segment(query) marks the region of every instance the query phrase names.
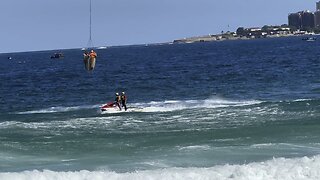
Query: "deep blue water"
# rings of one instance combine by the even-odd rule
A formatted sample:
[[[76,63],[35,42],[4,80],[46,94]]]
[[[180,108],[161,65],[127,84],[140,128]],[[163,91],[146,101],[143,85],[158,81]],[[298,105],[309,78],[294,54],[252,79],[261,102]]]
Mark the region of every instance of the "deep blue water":
[[[17,172],[47,169],[51,171],[78,171],[82,170],[124,173],[138,170],[165,171],[171,168],[215,168],[220,165],[233,164],[262,163],[275,158],[287,158],[295,164],[302,164],[298,158],[297,163],[294,158],[306,157],[320,165],[320,103],[320,41],[310,42],[302,41],[300,37],[229,41],[206,43],[150,45],[115,47],[99,50],[96,68],[93,72],[86,72],[82,60],[82,53],[81,49],[61,50],[66,58],[53,60],[49,58],[55,51],[50,51],[0,54],[0,77],[1,81],[0,96],[0,172]],[[114,99],[114,93],[125,91],[128,97],[128,106],[139,107],[139,111],[101,114],[99,106]],[[283,167],[276,159],[273,166]],[[259,167],[252,165],[259,172]],[[13,60],[7,60],[10,55]]]

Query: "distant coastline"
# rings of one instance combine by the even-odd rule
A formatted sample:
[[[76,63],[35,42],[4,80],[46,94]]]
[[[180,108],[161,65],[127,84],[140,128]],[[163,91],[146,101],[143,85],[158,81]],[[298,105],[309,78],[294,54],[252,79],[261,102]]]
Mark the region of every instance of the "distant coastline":
[[[281,25],[283,26],[269,26],[259,27],[247,28],[239,27],[236,32],[229,32],[231,31],[223,32],[219,33],[221,34],[216,34],[212,35],[212,34],[200,36],[183,38],[181,39],[177,39],[173,40],[173,43],[185,43],[206,42],[220,41],[229,40],[246,40],[250,39],[269,38],[287,37],[292,36],[297,36],[312,35],[319,34],[314,32],[310,31],[297,30],[286,25]]]
[[[176,44],[192,43],[207,42],[217,42],[229,40],[248,40],[252,39],[271,38],[287,37],[294,36],[301,36],[320,35],[320,31],[311,31],[297,30],[293,28],[283,25],[281,26],[265,26],[261,28],[257,27],[251,28],[247,28],[239,27],[236,32],[232,32],[228,31],[226,32],[222,32],[218,34],[212,34],[192,37],[188,37],[180,39],[176,39],[172,41],[164,42],[139,44],[119,45],[105,46],[107,45],[101,46],[93,47],[94,49],[101,50],[107,49],[111,47],[137,46],[149,46],[153,45]],[[40,52],[51,51],[61,51],[66,50],[79,49],[84,50],[84,48],[77,47],[73,48],[63,48],[55,49],[33,50],[26,51],[4,52],[0,52],[0,54],[7,54],[9,55],[15,53]]]

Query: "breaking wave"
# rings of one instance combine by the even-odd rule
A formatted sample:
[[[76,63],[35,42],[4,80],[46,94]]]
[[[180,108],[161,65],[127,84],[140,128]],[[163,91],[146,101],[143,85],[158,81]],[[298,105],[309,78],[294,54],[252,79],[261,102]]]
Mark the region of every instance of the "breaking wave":
[[[8,172],[0,173],[0,179],[21,180],[29,179],[38,180],[63,180],[67,179],[78,180],[100,179],[119,180],[130,179],[134,180],[147,179],[160,180],[164,179],[167,180],[204,179],[227,180],[255,180],[259,179],[270,180],[297,180],[295,179],[304,180],[313,180],[320,179],[320,156],[316,156],[312,157],[306,157],[290,159],[282,158],[278,158],[263,162],[258,162],[241,165],[224,165],[207,168],[169,168],[154,170],[136,171],[132,172],[120,173],[108,171],[89,171],[85,170],[70,172],[58,172],[47,170],[38,171],[38,170],[19,172]]]
[[[187,100],[183,101],[179,100],[155,101],[144,103],[134,103],[128,104],[129,112],[167,112],[187,109],[208,108],[217,108],[230,107],[243,106],[257,104],[261,103],[261,101],[254,100],[244,101],[231,100],[227,100],[220,98],[211,98],[204,100]],[[38,110],[34,110],[21,112],[17,112],[14,114],[39,114],[54,113],[74,111],[86,109],[97,109],[102,105],[89,105],[85,106],[61,107],[52,107]],[[115,113],[113,110],[111,113]]]
[[[79,106],[65,107],[59,106],[61,107],[53,107],[37,110],[25,111],[21,112],[17,112],[14,114],[40,114],[55,113],[64,112],[75,111],[83,109],[89,109],[96,108],[99,106],[95,105],[90,105],[92,106]]]
[[[183,110],[188,109],[200,109],[206,108],[210,109],[219,108],[231,107],[244,106],[250,105],[257,104],[261,103],[261,101],[253,100],[245,101],[227,100],[219,98],[210,98],[212,99],[200,100],[183,100],[185,101],[177,100],[157,101],[153,101],[146,103],[138,103],[128,104],[129,108],[132,107],[137,110],[133,110],[133,111],[140,112],[166,112]]]
[[[155,101],[139,103],[127,103],[128,108],[128,112],[166,112],[183,110],[190,109],[214,109],[219,108],[238,107],[254,105],[258,105],[267,101],[253,100],[231,100],[220,98],[214,97],[209,99],[201,100],[177,100]],[[55,113],[75,111],[82,110],[90,110],[94,109],[95,111],[99,111],[99,107],[103,104],[99,104],[97,105],[74,106],[70,107],[52,107],[38,110],[34,110],[21,112],[17,112],[14,114],[38,114]],[[280,101],[277,103],[294,102],[307,102],[312,101],[309,99],[299,99],[295,100],[289,101],[282,102],[284,101]],[[108,112],[103,113],[115,113],[119,112],[118,108],[114,108],[114,109]],[[278,102],[273,102],[276,103]]]

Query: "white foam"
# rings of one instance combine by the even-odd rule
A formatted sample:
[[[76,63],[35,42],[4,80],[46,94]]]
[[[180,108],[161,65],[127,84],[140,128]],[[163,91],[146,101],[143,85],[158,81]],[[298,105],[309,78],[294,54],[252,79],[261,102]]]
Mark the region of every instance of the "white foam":
[[[261,101],[254,101],[256,100],[248,101],[240,101],[228,100],[218,97],[212,97],[205,100],[173,100],[157,101],[153,101],[146,103],[138,103],[128,104],[129,107],[127,112],[167,112],[187,109],[204,108],[219,108],[226,107],[243,106],[257,104],[261,103]],[[83,109],[96,109],[101,105],[87,105],[85,106],[76,106],[66,107],[60,106],[34,110],[19,112],[14,113],[16,114],[42,114],[55,113],[64,112],[75,111]],[[118,109],[116,109],[103,113],[118,113],[123,111],[118,111]]]
[[[55,128],[62,128],[60,129],[69,128],[88,128],[91,126],[92,128],[109,126],[108,125],[108,124],[118,120],[122,117],[92,117],[88,118],[77,118],[71,119],[67,121],[64,120],[60,121],[40,122],[28,122],[8,121],[0,123],[0,129],[18,128],[39,129],[45,129],[49,132],[54,132],[55,136],[59,132]],[[46,138],[52,138],[50,137],[43,137]]]
[[[93,105],[89,106],[80,106],[64,107],[60,106],[56,107],[52,107],[38,110],[34,110],[30,111],[18,112],[14,114],[40,114],[53,113],[62,112],[75,111],[81,109],[88,109],[97,108],[97,105]]]
[[[307,101],[311,101],[313,99],[295,99],[297,100],[293,100],[293,102],[300,102]]]
[[[195,145],[193,146],[179,147],[179,150],[210,150],[210,146],[208,145]]]
[[[77,180],[87,180],[91,179],[98,180],[128,180],[126,179],[135,180],[147,179],[158,180],[171,180],[202,179],[207,180],[211,179],[218,180],[316,180],[320,179],[320,156],[316,156],[314,157],[306,157],[290,159],[283,158],[279,158],[263,162],[259,162],[241,165],[228,165],[216,166],[208,168],[166,168],[155,170],[136,171],[124,173],[119,173],[107,171],[88,171],[86,170],[70,172],[57,172],[48,170],[38,171],[38,170],[19,172],[0,173],[0,179],[7,180],[64,180],[68,179]]]
[[[143,112],[143,109],[141,108],[131,107],[127,107],[129,108],[125,111],[124,109],[120,110],[119,111],[118,107],[114,107],[112,108],[108,108],[104,111],[101,112],[101,114],[116,114],[121,113],[136,112]]]
[[[215,97],[211,97],[211,98],[204,100],[184,100],[186,101],[169,100],[156,102],[154,101],[147,103],[136,103],[131,105],[134,106],[139,107],[141,108],[140,112],[167,112],[180,110],[191,109],[205,109],[203,108],[210,109],[215,108],[232,107],[245,106],[249,105],[258,104],[262,102],[260,101],[253,100],[245,101],[227,100],[222,98]]]
[[[212,109],[216,108],[235,107],[246,106],[250,105],[259,104],[263,101],[253,100],[230,100],[219,97],[210,97],[209,99],[201,100],[173,100],[157,101],[153,101],[145,103],[136,103],[128,104],[129,107],[127,112],[166,112],[182,110],[189,109]],[[80,106],[62,107],[64,106],[52,107],[43,109],[20,112],[16,112],[15,114],[40,114],[55,113],[62,112],[75,111],[83,109],[97,109],[100,105],[88,105],[84,106]],[[120,110],[116,109],[116,108],[107,112],[103,112],[103,114],[110,113],[120,113],[125,111],[119,111]],[[308,101],[311,99],[296,99],[298,100],[293,100],[293,102]]]
[[[303,149],[305,151],[309,150],[311,151],[320,152],[320,148],[318,147],[316,143],[311,144],[307,145],[292,144],[288,143],[267,143],[263,144],[255,144],[250,147],[255,148],[264,148],[268,147],[272,148],[273,147],[277,148],[292,149]]]

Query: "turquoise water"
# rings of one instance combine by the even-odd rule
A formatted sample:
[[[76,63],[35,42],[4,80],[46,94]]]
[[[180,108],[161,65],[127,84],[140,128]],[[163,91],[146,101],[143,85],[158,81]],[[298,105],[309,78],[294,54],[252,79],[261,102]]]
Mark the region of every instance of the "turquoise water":
[[[114,47],[97,51],[99,57],[95,71],[88,74],[84,69],[81,49],[63,50],[65,58],[60,60],[49,59],[53,51],[1,54],[0,76],[2,80],[0,92],[0,179],[87,179],[139,179],[143,178],[168,179],[262,179],[319,179],[320,151],[320,78],[319,42],[305,42],[299,37],[211,43]],[[112,100],[115,92],[127,91],[128,99],[128,106],[140,109],[119,113],[101,113],[98,106]]]

